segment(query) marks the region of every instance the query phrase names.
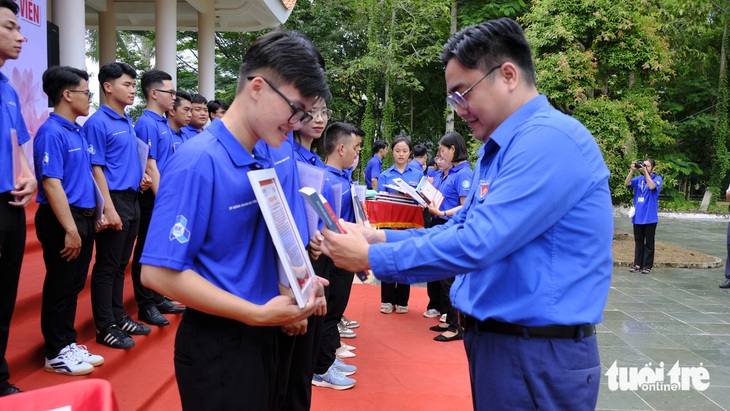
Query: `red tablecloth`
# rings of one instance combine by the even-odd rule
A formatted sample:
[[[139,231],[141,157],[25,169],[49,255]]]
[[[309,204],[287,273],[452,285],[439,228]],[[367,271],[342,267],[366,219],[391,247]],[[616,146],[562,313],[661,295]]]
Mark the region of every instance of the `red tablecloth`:
[[[378,228],[400,229],[419,228],[424,228],[423,208],[416,205],[408,205],[391,203],[379,201],[366,201],[368,218],[371,226]]]
[[[0,410],[45,410],[66,409],[76,411],[118,411],[119,409],[113,393],[111,383],[102,379],[86,379],[11,395],[0,398]]]

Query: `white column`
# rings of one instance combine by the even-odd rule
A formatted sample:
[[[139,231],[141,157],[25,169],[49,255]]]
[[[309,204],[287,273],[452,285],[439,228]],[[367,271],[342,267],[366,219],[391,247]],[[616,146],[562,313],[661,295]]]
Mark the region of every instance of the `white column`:
[[[69,66],[85,70],[85,0],[53,0],[53,22],[59,26],[60,65],[65,66]]]
[[[198,71],[199,69],[198,84],[199,94],[203,95],[209,100],[215,99],[215,19],[214,0],[209,0],[207,12],[198,14]]]
[[[116,18],[114,5],[115,1],[113,0],[106,0],[106,12],[99,12],[99,40],[98,44],[99,50],[99,60],[100,66],[116,61]]]
[[[164,71],[170,74],[173,79],[173,83],[177,87],[176,74],[176,43],[177,21],[177,0],[155,0],[155,35],[156,33],[155,46],[156,68]]]

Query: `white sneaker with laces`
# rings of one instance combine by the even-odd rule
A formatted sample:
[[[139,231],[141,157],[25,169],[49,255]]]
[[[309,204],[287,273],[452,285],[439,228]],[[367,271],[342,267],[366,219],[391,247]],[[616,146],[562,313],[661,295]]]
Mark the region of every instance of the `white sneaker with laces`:
[[[435,318],[440,316],[441,314],[438,310],[434,309],[429,309],[423,313],[423,316],[427,318]]]
[[[354,338],[357,336],[355,332],[345,327],[341,324],[338,324],[338,329],[340,337],[349,339]]]
[[[344,316],[342,316],[341,321],[344,326],[350,329],[354,329],[360,327],[360,323],[359,322],[355,320],[351,320]]]
[[[85,345],[77,345],[75,342],[69,345],[70,350],[74,352],[79,359],[86,363],[90,364],[95,367],[103,364],[105,360],[102,356],[90,353]]]
[[[341,341],[341,346],[350,351],[352,351],[356,350],[356,347],[349,345]]]
[[[336,351],[336,356],[339,358],[351,358],[356,357],[356,354],[352,352],[344,347],[340,346]]]
[[[343,390],[348,389],[354,386],[356,380],[345,376],[338,370],[334,366],[330,366],[328,370],[325,374],[314,374],[312,381],[312,384],[319,387],[331,388],[337,390]]]
[[[398,314],[403,314],[408,313],[408,307],[406,306],[396,306],[396,308],[395,312]]]
[[[380,312],[385,314],[389,314],[393,312],[393,304],[389,303],[381,303]]]
[[[45,358],[45,370],[51,372],[68,375],[76,376],[88,374],[94,370],[94,366],[83,361],[77,356],[76,352],[71,350],[69,346],[65,346],[58,355],[58,356],[52,359]]]

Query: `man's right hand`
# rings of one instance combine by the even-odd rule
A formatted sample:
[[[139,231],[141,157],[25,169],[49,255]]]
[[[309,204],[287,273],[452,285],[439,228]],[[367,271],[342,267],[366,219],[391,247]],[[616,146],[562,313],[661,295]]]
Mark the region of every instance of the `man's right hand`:
[[[106,217],[107,223],[106,227],[119,231],[121,231],[123,227],[123,224],[120,217],[114,208],[110,207],[110,208],[106,209],[104,213],[105,217]]]

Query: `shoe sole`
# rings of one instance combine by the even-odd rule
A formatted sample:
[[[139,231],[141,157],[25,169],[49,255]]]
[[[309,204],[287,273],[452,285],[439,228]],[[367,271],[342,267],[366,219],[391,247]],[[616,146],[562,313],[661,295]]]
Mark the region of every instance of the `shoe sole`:
[[[427,315],[425,312],[423,315],[426,318],[435,318],[440,317],[441,314],[434,315],[430,314]]]
[[[95,367],[101,366],[105,361],[103,358],[102,360],[95,362],[87,361],[83,361],[86,363],[91,365]]]
[[[65,375],[74,376],[78,376],[85,375],[90,373],[94,370],[93,367],[91,369],[72,372],[68,372],[64,370],[58,369],[56,369],[52,367],[45,366],[44,369],[49,372]]]
[[[312,385],[319,386],[317,387],[330,388],[336,390],[345,390],[353,387],[354,383],[350,385],[337,385],[329,383],[325,381],[318,381],[312,380]]]
[[[348,351],[344,351],[341,353],[336,354],[337,357],[342,359],[347,358],[352,358],[356,357],[356,354],[352,353],[351,351],[347,350]]]
[[[340,334],[340,338],[351,339],[356,338],[356,334]]]

